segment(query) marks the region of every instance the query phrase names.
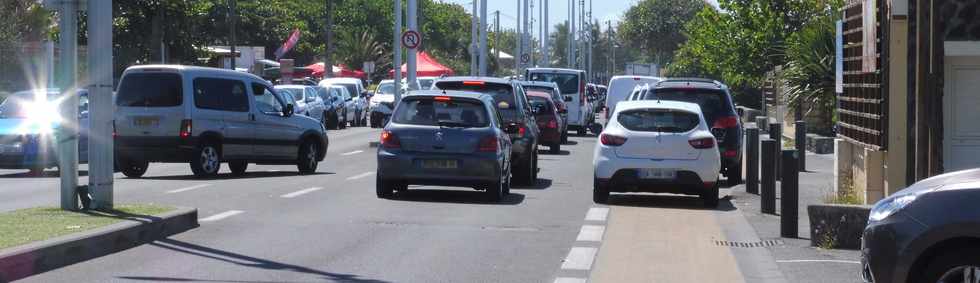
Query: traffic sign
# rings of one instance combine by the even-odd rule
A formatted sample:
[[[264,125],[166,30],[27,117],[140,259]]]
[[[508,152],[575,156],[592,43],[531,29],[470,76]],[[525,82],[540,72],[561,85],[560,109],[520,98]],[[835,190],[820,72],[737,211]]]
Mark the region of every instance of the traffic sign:
[[[412,30],[408,30],[403,33],[401,37],[401,43],[404,48],[413,49],[417,48],[422,42],[422,38],[420,34],[416,31]]]
[[[528,54],[523,54],[522,56],[521,54],[521,59],[520,59],[522,63],[529,63],[530,61],[530,55]]]

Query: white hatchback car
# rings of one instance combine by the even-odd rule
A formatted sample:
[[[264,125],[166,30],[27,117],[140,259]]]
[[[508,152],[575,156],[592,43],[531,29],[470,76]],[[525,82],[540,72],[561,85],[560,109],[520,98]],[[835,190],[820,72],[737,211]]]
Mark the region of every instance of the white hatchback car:
[[[611,192],[643,192],[700,195],[706,207],[718,207],[718,183],[720,168],[720,155],[716,147],[716,140],[706,123],[701,110],[697,104],[683,102],[646,100],[648,101],[626,101],[618,103],[608,124],[600,135],[600,142],[596,146],[594,152],[594,203],[606,203]]]

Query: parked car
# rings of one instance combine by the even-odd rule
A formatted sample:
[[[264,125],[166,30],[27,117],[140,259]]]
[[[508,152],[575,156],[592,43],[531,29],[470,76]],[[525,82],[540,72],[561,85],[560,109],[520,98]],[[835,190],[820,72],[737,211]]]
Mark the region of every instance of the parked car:
[[[489,95],[494,99],[496,107],[500,114],[505,130],[509,133],[512,144],[512,171],[518,182],[527,185],[536,184],[538,169],[537,147],[539,143],[539,130],[523,87],[515,80],[511,80],[486,77],[451,77],[439,80],[435,85],[437,89],[442,90],[473,91]]]
[[[557,84],[550,82],[522,81],[522,84],[526,91],[540,91],[549,93],[561,118],[560,123],[561,143],[567,143],[568,108],[565,100],[571,101],[571,97],[562,96]]]
[[[614,76],[609,82],[608,90],[605,101],[606,115],[607,120],[615,110],[616,104],[627,99],[630,94],[632,94],[635,88],[647,84],[655,84],[663,80],[663,78],[642,76]]]
[[[314,87],[317,91],[318,95],[325,102],[324,124],[327,129],[337,129],[346,128],[348,116],[344,114],[349,112],[347,105],[341,92],[346,91],[345,87],[332,85],[319,85]]]
[[[60,89],[36,89],[16,92],[6,97],[0,105],[0,169],[28,169],[31,175],[37,175],[46,169],[58,166],[57,141],[55,136],[61,124],[57,99],[61,94]],[[88,129],[89,122],[88,109],[88,91],[79,89],[75,94],[79,96],[78,123],[79,138],[78,143],[78,161],[82,164],[87,163]]]
[[[540,131],[539,139],[539,144],[548,146],[551,154],[556,154],[560,153],[560,146],[562,142],[561,127],[562,120],[560,116],[559,111],[552,99],[549,93],[534,91],[528,91],[527,94],[531,108]]]
[[[947,173],[920,181],[876,203],[870,213],[869,220],[862,237],[862,252],[863,278],[866,282],[977,282],[980,277],[980,208],[976,204],[980,198],[980,168]]]
[[[511,141],[502,124],[493,99],[490,95],[467,92],[417,91],[406,95],[395,111],[391,122],[387,124],[382,132],[377,155],[376,193],[379,198],[392,198],[394,191],[403,192],[412,184],[471,187],[485,191],[488,198],[493,201],[499,201],[510,192]]]
[[[422,90],[427,90],[431,89],[433,85],[439,78],[440,77],[433,77],[429,76],[431,77],[418,77],[417,79],[419,83],[419,89]]]
[[[550,68],[529,68],[525,74],[525,78],[529,81],[534,81],[553,82],[558,85],[562,95],[572,98],[570,100],[566,100],[568,109],[568,128],[571,130],[576,130],[578,135],[584,135],[594,121],[594,115],[593,106],[586,96],[586,81],[587,77],[585,71],[581,70]]]
[[[742,138],[743,128],[734,106],[734,102],[727,86],[717,81],[703,79],[683,78],[675,79],[671,78],[660,82],[641,93],[641,100],[666,100],[690,102],[700,105],[703,114],[718,142],[718,149],[721,153],[722,159],[722,172],[731,186],[742,182]]]
[[[347,108],[349,112],[353,113],[353,117],[348,121],[352,121],[351,126],[365,126],[366,123],[368,91],[361,80],[357,78],[329,78],[320,81],[319,85],[337,85],[345,87],[351,97],[351,101],[347,101]]]
[[[287,102],[268,82],[257,76],[246,73],[213,68],[171,65],[130,66],[123,74],[117,92],[115,118],[115,155],[121,171],[128,177],[139,178],[146,172],[149,162],[189,163],[194,176],[207,177],[217,175],[222,162],[227,162],[233,174],[244,174],[249,163],[264,164],[296,164],[301,174],[313,173],[325,156],[329,142],[323,124],[310,117],[294,114],[294,105]]]
[[[306,85],[274,85],[275,90],[284,95],[290,95],[295,103],[294,105],[296,113],[314,118],[322,123],[325,121],[323,114],[326,112],[325,103],[317,93],[316,89],[312,86]]]
[[[718,203],[718,179],[721,163],[715,140],[699,106],[693,103],[669,101],[635,101],[620,103],[601,135],[594,151],[594,194],[593,199],[595,203],[606,203],[611,192],[646,192],[683,194],[700,196],[706,207],[716,207]]]
[[[384,80],[379,83],[373,95],[369,102],[370,123],[372,128],[379,128],[384,126],[394,109],[395,103],[394,98],[395,86],[393,80]],[[403,83],[401,86],[402,93],[406,93],[408,89]]]

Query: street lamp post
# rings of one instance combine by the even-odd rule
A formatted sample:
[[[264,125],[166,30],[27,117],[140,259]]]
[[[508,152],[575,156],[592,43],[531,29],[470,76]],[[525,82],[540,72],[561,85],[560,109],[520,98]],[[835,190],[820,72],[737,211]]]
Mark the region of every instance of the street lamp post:
[[[59,86],[65,98],[60,106],[62,122],[56,133],[57,141],[61,191],[61,208],[67,210],[78,210],[77,192],[78,182],[78,151],[77,136],[78,100],[76,88],[77,72],[77,33],[78,1],[61,1],[60,6],[60,20],[59,24],[60,38]]]
[[[112,96],[113,81],[112,33],[112,0],[94,0],[88,2],[88,22],[89,54],[88,58],[89,78],[89,116],[90,120],[88,146],[89,176],[88,185],[93,197],[93,209],[108,210],[113,209],[113,174],[114,164],[112,130],[113,114],[114,110]]]

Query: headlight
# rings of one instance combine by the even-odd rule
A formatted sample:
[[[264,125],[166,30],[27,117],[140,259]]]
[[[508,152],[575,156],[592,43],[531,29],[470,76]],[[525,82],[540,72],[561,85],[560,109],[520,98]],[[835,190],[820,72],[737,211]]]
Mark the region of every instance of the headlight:
[[[882,200],[875,204],[870,213],[869,222],[874,222],[881,221],[899,211],[914,201],[920,195],[917,193],[913,193],[911,194],[897,195]]]

